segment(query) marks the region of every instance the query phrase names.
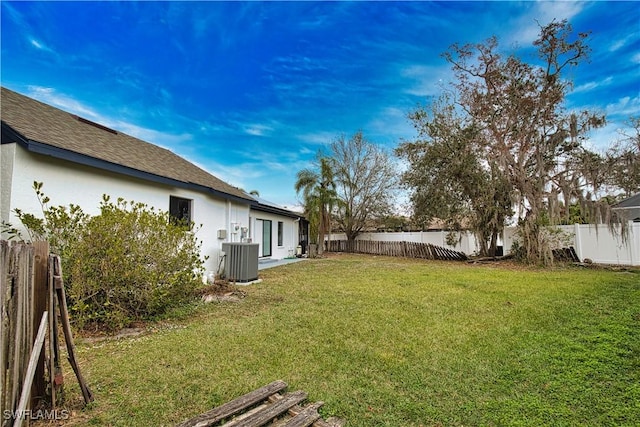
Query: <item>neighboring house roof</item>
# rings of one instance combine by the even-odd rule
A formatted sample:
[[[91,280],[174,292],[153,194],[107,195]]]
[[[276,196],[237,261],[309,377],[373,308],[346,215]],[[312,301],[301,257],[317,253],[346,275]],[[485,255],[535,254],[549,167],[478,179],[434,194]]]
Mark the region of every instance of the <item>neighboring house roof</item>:
[[[69,113],[2,87],[0,100],[2,129],[2,143],[19,143],[30,151],[135,177],[171,185],[185,187],[210,193],[220,197],[250,204],[255,200],[239,188],[230,185],[168,150]]]
[[[251,208],[252,209],[259,211],[277,214],[294,218],[303,218],[302,214],[289,210],[278,205],[274,203],[264,199],[257,196],[252,196],[256,202],[252,203]]]
[[[637,194],[626,199],[612,206],[612,209],[627,209],[640,208],[640,193]]]

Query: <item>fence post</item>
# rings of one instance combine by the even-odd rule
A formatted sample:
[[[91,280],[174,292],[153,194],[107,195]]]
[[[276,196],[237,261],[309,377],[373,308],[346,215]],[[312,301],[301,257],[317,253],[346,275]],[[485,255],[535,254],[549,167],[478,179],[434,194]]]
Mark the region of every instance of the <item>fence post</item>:
[[[574,223],[574,243],[576,251],[578,258],[582,261],[583,259],[582,252],[582,248],[581,229],[580,224],[576,223]]]
[[[49,254],[49,244],[45,241],[33,242],[34,252],[34,274],[33,307],[32,317],[34,326],[39,324],[40,319],[48,307],[48,276]],[[40,399],[46,396],[45,367],[45,352],[41,352],[37,364],[31,390],[31,402],[33,408]],[[34,327],[32,343],[36,339],[38,331]]]
[[[630,246],[630,265],[635,266],[640,266],[640,224],[629,221],[628,228],[629,226],[629,232],[628,243]]]
[[[5,367],[8,363],[7,359],[9,346],[9,326],[8,311],[11,293],[10,279],[9,274],[11,257],[11,253],[8,241],[0,240],[0,368],[0,413],[4,414],[4,411],[9,409],[8,402],[8,397],[10,390],[7,390],[7,371]]]

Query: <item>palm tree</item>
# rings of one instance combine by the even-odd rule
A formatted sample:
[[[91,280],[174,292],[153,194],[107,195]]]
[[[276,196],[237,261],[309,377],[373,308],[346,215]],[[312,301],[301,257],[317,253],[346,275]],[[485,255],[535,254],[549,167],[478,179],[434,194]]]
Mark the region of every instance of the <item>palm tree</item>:
[[[337,200],[337,196],[333,179],[333,171],[331,167],[330,159],[325,157],[320,157],[319,162],[319,170],[305,169],[298,172],[295,185],[295,189],[298,194],[302,193],[305,210],[310,222],[310,227],[312,230],[317,227],[318,232],[317,239],[319,246],[318,252],[321,254],[323,250],[324,237],[327,230],[330,230],[330,213]]]

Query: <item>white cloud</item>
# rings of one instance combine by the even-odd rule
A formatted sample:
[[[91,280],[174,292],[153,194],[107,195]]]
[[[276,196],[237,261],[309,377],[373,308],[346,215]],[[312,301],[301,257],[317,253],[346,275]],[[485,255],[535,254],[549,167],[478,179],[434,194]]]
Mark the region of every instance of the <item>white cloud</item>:
[[[24,29],[31,29],[27,21],[24,17],[24,15],[17,10],[8,2],[1,2],[0,5],[4,11],[6,16],[7,16],[16,23],[17,26]]]
[[[28,38],[29,44],[35,48],[43,52],[54,55],[56,58],[58,54],[51,48],[41,41],[36,38],[32,36]]]
[[[592,130],[589,135],[589,138],[586,144],[588,148],[595,149],[602,151],[606,150],[609,146],[620,139],[622,130],[628,127],[625,123],[632,116],[636,116],[640,115],[640,96],[634,98],[628,97],[619,98],[617,102],[608,104],[605,108],[608,123],[602,128]]]
[[[625,96],[627,97],[620,98],[617,102],[608,104],[605,108],[607,115],[624,116],[628,117],[640,114],[640,96],[633,97]]]
[[[165,148],[174,147],[182,143],[193,139],[192,135],[188,133],[175,134],[162,132],[118,120],[114,121],[105,118],[102,123],[109,127],[116,129],[124,133]]]
[[[400,69],[400,75],[413,82],[405,87],[404,92],[411,95],[423,97],[435,96],[443,92],[443,90],[448,84],[452,77],[449,64],[440,66],[413,64]]]
[[[41,43],[34,39],[30,39],[30,44],[38,49],[43,49],[44,47]]]
[[[565,19],[569,20],[580,13],[586,6],[586,2],[562,1],[556,1],[538,0],[532,7],[530,12],[518,18],[513,24],[514,31],[507,38],[508,44],[517,43],[521,46],[529,46],[538,37],[540,30],[539,25],[546,25],[555,19],[557,22]]]
[[[231,185],[241,188],[247,191],[253,190],[253,188],[246,188],[249,181],[263,177],[264,172],[257,168],[253,164],[239,163],[231,165],[225,165],[215,162],[207,161],[205,165],[201,167],[217,177],[218,177]]]
[[[374,142],[387,143],[384,145],[395,145],[399,139],[406,138],[410,138],[415,135],[415,131],[407,116],[408,110],[404,110],[399,107],[386,107],[379,112],[367,125],[367,130],[379,134]],[[388,141],[379,141],[381,136],[387,137]]]
[[[592,81],[581,85],[576,87],[573,91],[573,93],[583,92],[587,92],[596,88],[610,85],[613,81],[613,76],[609,76],[600,81]]]
[[[300,134],[296,136],[300,140],[307,143],[317,145],[326,145],[331,143],[338,135],[336,132],[316,132],[314,133]]]
[[[92,120],[98,122],[100,118],[99,114],[71,97],[58,93],[52,88],[31,85],[27,87],[29,96],[43,102],[57,107],[66,111]]]
[[[248,124],[243,126],[244,133],[254,136],[265,136],[271,133],[274,129],[270,126],[262,124]]]
[[[58,93],[55,89],[41,86],[28,86],[28,95],[43,102],[57,107],[68,112],[91,120],[100,124],[162,147],[170,149],[177,146],[182,143],[192,140],[192,135],[188,133],[175,134],[162,132],[137,125],[118,119],[114,119],[104,115],[86,106],[72,97]]]
[[[588,149],[598,152],[604,152],[616,141],[620,139],[620,132],[619,134],[620,127],[618,123],[607,123],[604,127],[592,130],[589,134],[589,137],[585,144]]]
[[[610,45],[609,50],[610,52],[614,52],[620,49],[626,45],[632,38],[631,34],[629,36],[619,39],[615,41]]]
[[[266,70],[282,74],[283,72],[297,73],[315,72],[327,70],[326,66],[316,59],[312,59],[306,56],[280,56],[282,57],[277,57],[272,60],[272,64],[265,66]]]

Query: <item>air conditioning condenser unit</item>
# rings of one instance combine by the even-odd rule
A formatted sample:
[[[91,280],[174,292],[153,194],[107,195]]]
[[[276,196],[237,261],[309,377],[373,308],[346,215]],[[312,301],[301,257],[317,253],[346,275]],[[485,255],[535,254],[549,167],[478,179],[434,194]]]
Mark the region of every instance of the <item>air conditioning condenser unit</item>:
[[[224,275],[227,280],[238,282],[248,282],[258,279],[258,249],[259,245],[256,243],[244,243],[236,242],[234,243],[222,243],[222,249],[225,253],[225,262]]]

